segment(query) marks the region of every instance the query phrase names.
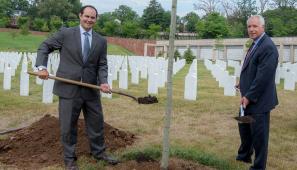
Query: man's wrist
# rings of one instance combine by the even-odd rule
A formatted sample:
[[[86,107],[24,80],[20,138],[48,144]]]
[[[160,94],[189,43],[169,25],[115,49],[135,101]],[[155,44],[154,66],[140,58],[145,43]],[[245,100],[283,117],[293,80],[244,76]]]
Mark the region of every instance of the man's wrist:
[[[47,70],[48,69],[44,66],[38,66],[37,69],[39,71]]]

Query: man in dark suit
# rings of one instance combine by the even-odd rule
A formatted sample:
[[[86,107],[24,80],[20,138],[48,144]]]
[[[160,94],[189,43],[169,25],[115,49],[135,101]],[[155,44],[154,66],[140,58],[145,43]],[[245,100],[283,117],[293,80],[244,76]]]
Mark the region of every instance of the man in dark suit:
[[[49,74],[47,70],[48,54],[58,49],[60,53],[60,63],[56,75],[60,77],[83,82],[93,84],[99,83],[102,92],[109,93],[111,89],[107,83],[108,70],[107,61],[107,43],[105,39],[91,29],[96,22],[98,13],[96,9],[92,6],[88,5],[81,8],[79,15],[80,21],[80,26],[62,29],[46,40],[41,44],[38,50],[36,63],[36,67],[38,67],[38,73],[40,78],[47,79]],[[78,169],[76,164],[75,145],[77,141],[77,122],[82,109],[86,125],[86,130],[89,138],[91,154],[97,159],[106,161],[111,164],[117,164],[117,160],[105,154],[103,123],[104,123],[99,91],[92,89],[66,83],[55,81],[53,93],[59,96],[59,116],[61,135],[61,139],[64,151],[64,158],[66,169]]]
[[[241,142],[236,160],[251,163],[251,156],[255,150],[255,157],[253,165],[250,168],[250,170],[264,170],[266,166],[268,150],[269,128],[270,116],[270,111],[278,104],[278,100],[276,91],[275,78],[276,69],[278,64],[278,52],[276,47],[270,38],[264,33],[265,22],[262,16],[256,15],[250,17],[247,21],[247,26],[249,37],[254,41],[247,53],[241,72],[239,86],[238,84],[241,94],[241,98],[240,102],[244,109],[245,115],[250,115],[255,121],[249,124],[245,123],[238,123]]]

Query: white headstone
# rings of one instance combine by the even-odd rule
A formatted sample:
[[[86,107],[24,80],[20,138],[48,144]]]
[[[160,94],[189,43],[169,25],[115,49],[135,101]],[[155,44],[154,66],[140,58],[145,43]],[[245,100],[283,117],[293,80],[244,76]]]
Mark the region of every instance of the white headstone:
[[[50,79],[49,79],[45,81],[44,80],[43,87],[43,91],[42,102],[46,104],[53,103],[53,95],[52,91],[53,91],[54,80]]]
[[[29,74],[27,74],[27,69],[28,65],[27,58],[25,55],[23,58],[22,67],[20,75],[20,96],[29,96]]]
[[[148,93],[151,94],[158,94],[158,81],[157,83],[158,79],[158,75],[159,77],[158,73],[152,73],[148,75]]]
[[[188,74],[185,78],[185,84],[184,95],[184,99],[191,100],[196,100],[197,96],[197,76],[196,76],[193,74]]]
[[[284,89],[286,90],[289,90],[294,91],[295,89],[295,74],[296,73],[292,72],[289,71],[285,73],[284,85]]]
[[[11,69],[11,68],[9,64],[7,63],[5,63],[4,73],[3,88],[5,90],[10,90],[11,88],[11,75],[12,77],[11,72],[12,74]]]
[[[109,73],[108,76],[108,83],[111,89],[112,89],[112,83],[113,79],[112,81],[113,78],[111,73]],[[111,94],[101,92],[101,96],[107,98],[111,99],[112,97],[112,93],[109,93]]]
[[[0,73],[3,73],[4,71],[4,65],[5,61],[4,63],[4,58],[0,56]]]
[[[236,91],[235,87],[236,81],[236,76],[226,76],[226,83],[224,87],[224,95],[227,96],[236,96]]]

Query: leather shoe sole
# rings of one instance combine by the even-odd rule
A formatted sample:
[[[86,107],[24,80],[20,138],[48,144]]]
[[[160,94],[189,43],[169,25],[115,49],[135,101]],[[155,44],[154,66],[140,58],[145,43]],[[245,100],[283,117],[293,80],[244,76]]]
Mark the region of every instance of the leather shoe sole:
[[[108,154],[103,153],[105,154],[98,155],[100,156],[95,156],[95,159],[99,161],[104,161],[108,163],[108,164],[115,165],[119,163],[120,163],[120,161],[112,157],[107,155]]]
[[[247,159],[244,159],[236,158],[237,161],[240,161],[246,163],[252,163],[252,162],[251,158]]]

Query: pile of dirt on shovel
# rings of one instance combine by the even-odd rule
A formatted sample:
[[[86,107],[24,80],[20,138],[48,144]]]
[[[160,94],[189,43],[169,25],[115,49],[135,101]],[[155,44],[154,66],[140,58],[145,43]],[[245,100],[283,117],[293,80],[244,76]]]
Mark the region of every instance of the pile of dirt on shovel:
[[[36,122],[32,124],[32,125],[17,132],[13,133],[9,135],[8,139],[4,140],[0,140],[0,164],[16,166],[23,169],[28,169],[32,168],[36,169],[48,166],[59,165],[63,165],[62,147],[60,141],[60,137],[59,122],[57,118],[49,115],[47,115]],[[114,151],[120,148],[123,148],[129,145],[133,144],[136,138],[133,134],[119,130],[106,123],[105,122],[104,127],[105,144],[108,151]],[[84,120],[79,120],[78,125],[78,132],[77,151],[76,149],[77,156],[85,155],[89,156],[89,143],[85,131]]]

